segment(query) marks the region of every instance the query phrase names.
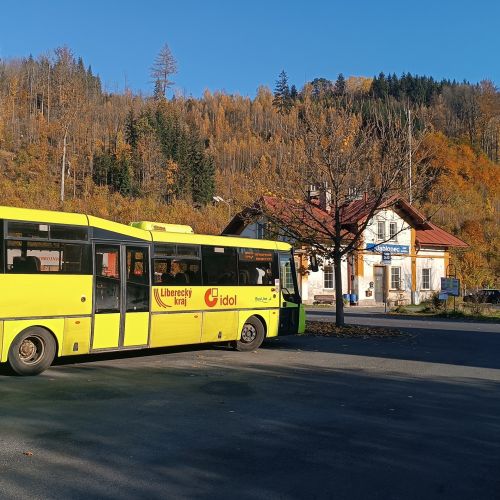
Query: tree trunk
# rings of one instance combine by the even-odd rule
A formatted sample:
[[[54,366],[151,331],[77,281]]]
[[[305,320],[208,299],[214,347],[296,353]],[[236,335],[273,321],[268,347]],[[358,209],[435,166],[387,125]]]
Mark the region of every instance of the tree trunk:
[[[342,282],[341,259],[341,255],[334,255],[334,270],[335,284],[336,316],[336,326],[345,326],[344,315],[344,305],[342,293]]]
[[[67,136],[67,130],[66,130],[64,135],[63,142],[63,152],[61,168],[61,182],[60,201],[62,202],[64,201],[65,187],[65,168],[66,158]]]

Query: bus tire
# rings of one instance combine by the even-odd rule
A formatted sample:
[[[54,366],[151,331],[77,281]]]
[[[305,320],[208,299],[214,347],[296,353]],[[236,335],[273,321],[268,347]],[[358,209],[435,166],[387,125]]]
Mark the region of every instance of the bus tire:
[[[260,320],[254,316],[252,316],[247,320],[243,326],[240,339],[236,341],[236,350],[244,352],[253,351],[260,347],[265,337],[265,333],[264,326]]]
[[[30,327],[17,335],[11,345],[8,354],[8,362],[16,374],[24,376],[36,375],[47,369],[52,363],[56,354],[56,342],[53,336],[46,330],[40,327]]]

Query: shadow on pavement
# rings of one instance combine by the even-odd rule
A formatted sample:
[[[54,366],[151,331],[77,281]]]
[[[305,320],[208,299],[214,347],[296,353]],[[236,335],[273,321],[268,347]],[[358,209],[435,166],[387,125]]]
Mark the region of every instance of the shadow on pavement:
[[[500,490],[500,397],[500,384],[486,381],[456,380],[452,382],[397,376],[380,376],[311,365],[290,363],[284,366],[266,366],[250,363],[231,367],[212,358],[211,364],[182,368],[163,366],[99,366],[91,364],[54,369],[35,379],[11,379],[0,384],[2,424],[0,428],[1,491],[8,497],[70,498],[152,498],[331,499],[416,499],[497,498]],[[33,456],[22,455],[28,449]]]
[[[484,368],[500,369],[500,333],[484,332],[470,330],[452,331],[446,331],[415,327],[413,326],[409,335],[401,337],[392,337],[368,339],[347,337],[343,338],[315,336],[313,335],[282,337],[275,340],[266,342],[264,348],[271,349],[301,349],[305,351],[316,351],[330,353],[346,354],[432,363],[439,363]]]

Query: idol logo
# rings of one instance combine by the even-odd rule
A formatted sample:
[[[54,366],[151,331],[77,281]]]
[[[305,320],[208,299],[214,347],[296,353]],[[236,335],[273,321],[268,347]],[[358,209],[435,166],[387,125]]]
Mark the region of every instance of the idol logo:
[[[207,306],[211,308],[216,306],[218,304],[221,306],[235,306],[237,302],[237,295],[231,296],[227,295],[223,296],[219,296],[219,292],[218,288],[210,288],[205,292],[204,299]]]

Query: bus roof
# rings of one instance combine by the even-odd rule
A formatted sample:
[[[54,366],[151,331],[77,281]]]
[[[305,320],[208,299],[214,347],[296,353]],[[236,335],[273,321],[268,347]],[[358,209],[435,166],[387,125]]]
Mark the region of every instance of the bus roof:
[[[62,224],[80,225],[84,226],[88,225],[88,220],[87,216],[82,214],[33,209],[21,208],[6,206],[0,206],[0,219],[6,219],[30,222],[40,222]]]
[[[285,243],[276,241],[226,236],[220,236],[193,234],[170,233],[164,232],[151,232],[153,241],[158,242],[184,243],[187,244],[199,244],[217,246],[224,246],[250,248],[256,248],[289,251],[292,245]]]
[[[102,229],[146,241],[152,241],[170,243],[201,244],[208,245],[267,249],[288,251],[292,248],[290,244],[276,241],[245,238],[230,236],[220,236],[164,231],[151,231],[92,216],[74,213],[0,206],[0,219],[7,219],[20,221],[89,226]]]

